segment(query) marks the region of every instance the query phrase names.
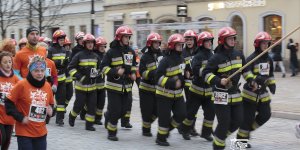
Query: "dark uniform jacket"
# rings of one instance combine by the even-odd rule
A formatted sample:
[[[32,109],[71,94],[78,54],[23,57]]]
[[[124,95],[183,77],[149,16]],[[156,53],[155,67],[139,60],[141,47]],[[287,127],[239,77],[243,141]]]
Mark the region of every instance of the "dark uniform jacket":
[[[53,60],[56,66],[58,74],[58,82],[65,82],[66,78],[66,74],[65,73],[67,70],[68,60],[66,58],[66,52],[65,48],[61,46],[58,44],[53,44],[53,46],[48,49],[48,55],[47,57],[52,60]]]

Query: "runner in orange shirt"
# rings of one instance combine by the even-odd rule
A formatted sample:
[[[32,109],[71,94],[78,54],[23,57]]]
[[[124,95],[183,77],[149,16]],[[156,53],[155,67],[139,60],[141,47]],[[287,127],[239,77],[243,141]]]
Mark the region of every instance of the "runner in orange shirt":
[[[16,75],[21,75],[22,78],[26,78],[28,73],[28,69],[29,59],[35,55],[39,55],[45,57],[46,57],[46,50],[44,47],[38,46],[39,32],[38,28],[34,27],[29,27],[26,31],[26,36],[28,41],[25,47],[21,49],[21,50],[17,52],[14,58],[14,68]]]
[[[7,116],[5,110],[4,103],[4,99],[7,94],[9,94],[14,85],[19,81],[18,77],[13,73],[12,67],[12,63],[13,59],[12,58],[12,54],[8,52],[1,52],[0,55],[0,137],[1,135],[0,144],[1,142],[0,149],[3,150],[7,150],[9,146],[13,128],[14,123],[15,125],[15,121],[11,116]]]
[[[6,96],[5,102],[6,114],[13,116],[16,121],[16,126],[15,128],[17,137],[18,145],[18,149],[31,150],[47,150],[47,144],[46,140],[47,134],[47,130],[45,120],[47,115],[52,116],[54,100],[53,95],[50,84],[45,80],[46,63],[44,58],[40,56],[34,56],[30,61],[28,68],[30,72],[26,78],[20,81],[15,85],[11,91],[10,95]]]

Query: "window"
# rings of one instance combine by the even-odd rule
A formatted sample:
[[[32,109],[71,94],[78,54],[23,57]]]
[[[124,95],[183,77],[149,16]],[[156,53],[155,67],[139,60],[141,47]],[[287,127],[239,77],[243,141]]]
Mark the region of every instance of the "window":
[[[282,17],[278,15],[268,15],[263,18],[264,22],[264,31],[269,33],[270,34],[272,38],[276,39],[277,37],[281,38],[282,36]]]
[[[86,25],[81,25],[80,27],[80,31],[86,33],[87,33]]]
[[[114,32],[113,32],[115,36],[115,30],[116,32],[117,28],[123,24],[123,21],[114,21]]]
[[[10,35],[11,40],[12,39],[15,39],[15,32],[13,30]]]
[[[150,31],[148,30],[143,30],[141,31],[137,31],[137,41],[136,46],[140,49],[142,49],[146,44],[147,37],[150,33]],[[142,20],[137,20],[137,24],[146,24],[150,22],[146,19],[140,19]]]
[[[23,38],[23,29],[19,29],[19,39]]]
[[[236,43],[237,41],[235,48],[238,50],[243,50],[243,37],[244,39],[243,32],[243,22],[240,16],[236,15],[234,17],[233,15],[231,22],[232,20],[232,28],[236,30],[237,34]]]
[[[74,40],[75,36],[74,38],[75,34],[75,26],[69,26],[69,40],[71,41],[72,45],[73,47],[74,45]]]

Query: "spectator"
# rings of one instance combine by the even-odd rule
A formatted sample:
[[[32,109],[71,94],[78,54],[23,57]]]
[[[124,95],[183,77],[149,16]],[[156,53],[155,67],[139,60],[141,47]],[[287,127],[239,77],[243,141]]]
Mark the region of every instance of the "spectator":
[[[285,68],[283,63],[282,54],[281,56],[282,50],[282,46],[280,42],[278,45],[277,45],[271,50],[273,55],[272,55],[274,70],[274,72],[277,64],[278,64],[280,68],[282,73],[282,77],[284,78],[286,73]],[[279,37],[277,37],[274,42],[275,43],[281,38]]]
[[[288,42],[287,49],[291,50],[290,51],[290,67],[292,71],[292,76],[291,74],[292,78],[294,76],[296,76],[298,69],[298,60],[297,56],[298,46],[294,43],[293,39],[289,39],[289,44]]]

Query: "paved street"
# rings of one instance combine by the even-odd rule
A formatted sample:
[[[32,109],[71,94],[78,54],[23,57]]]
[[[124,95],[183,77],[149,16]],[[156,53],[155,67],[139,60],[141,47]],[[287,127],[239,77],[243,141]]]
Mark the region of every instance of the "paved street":
[[[135,87],[132,115],[132,123],[134,127],[133,129],[129,130],[119,128],[118,134],[119,140],[118,142],[111,142],[106,139],[107,133],[103,126],[96,126],[97,130],[96,132],[89,132],[84,129],[85,123],[77,118],[75,127],[70,127],[67,123],[67,117],[65,120],[65,127],[57,127],[54,123],[54,117],[48,126],[49,133],[48,134],[48,150],[68,150],[72,149],[77,150],[84,150],[89,149],[89,150],[112,149],[136,150],[169,149],[174,149],[178,150],[185,149],[193,150],[204,149],[212,149],[211,143],[205,141],[199,137],[192,138],[191,142],[183,140],[180,134],[175,130],[171,133],[169,140],[171,146],[166,148],[157,146],[155,143],[155,137],[143,137],[141,134],[141,119],[137,92]],[[295,134],[295,125],[299,120],[282,119],[292,116],[299,116],[300,112],[300,97],[299,90],[300,76],[293,78],[288,77],[284,79],[280,78],[280,74],[276,74],[277,80],[277,92],[273,99],[272,106],[274,113],[279,112],[282,118],[273,117],[261,128],[254,132],[252,136],[251,143],[254,150],[300,150],[300,139],[296,139]],[[199,112],[197,126],[198,132],[200,130],[202,119],[201,111]],[[10,149],[15,150],[17,147],[16,138],[13,136]],[[152,133],[156,136],[157,126],[157,121],[153,125],[153,129]],[[229,149],[230,139],[234,138],[236,134],[233,134],[227,141],[227,149]],[[70,110],[71,106],[67,108]]]

